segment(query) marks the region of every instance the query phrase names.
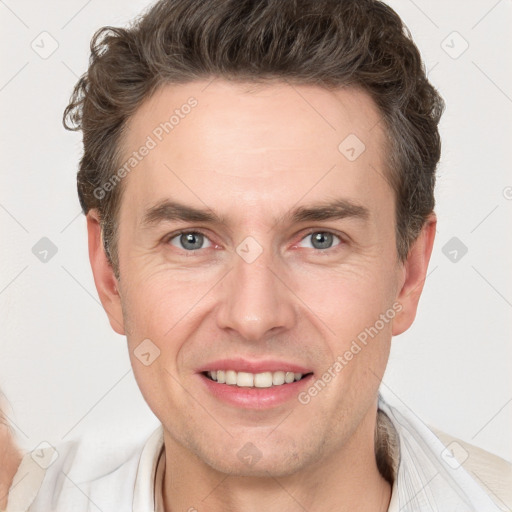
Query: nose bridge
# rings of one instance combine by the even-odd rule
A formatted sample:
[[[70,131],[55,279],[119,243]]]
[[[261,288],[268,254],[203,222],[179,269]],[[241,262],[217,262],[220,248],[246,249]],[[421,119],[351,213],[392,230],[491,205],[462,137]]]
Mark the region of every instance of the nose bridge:
[[[290,328],[294,320],[293,298],[283,283],[276,275],[279,271],[278,264],[273,257],[270,247],[264,248],[249,236],[238,246],[233,259],[233,269],[228,275],[218,319],[220,328],[229,328],[235,330],[245,339],[255,341],[263,339],[271,329],[274,333],[279,328]]]

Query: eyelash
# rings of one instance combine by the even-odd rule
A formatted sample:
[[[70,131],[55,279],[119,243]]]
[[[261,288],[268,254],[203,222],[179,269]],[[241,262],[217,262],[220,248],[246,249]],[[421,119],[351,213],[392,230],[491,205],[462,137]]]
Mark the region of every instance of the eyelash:
[[[314,252],[326,252],[335,250],[341,246],[346,244],[347,240],[340,234],[336,232],[329,230],[324,230],[316,228],[311,228],[300,238],[299,243],[307,237],[315,233],[326,233],[330,234],[339,239],[340,243],[334,246],[327,249],[318,249]],[[167,236],[163,240],[163,244],[169,244],[171,240],[183,234],[200,234],[202,235],[213,243],[210,239],[207,233],[200,229],[184,229],[173,233]],[[182,249],[185,252],[191,253],[200,251],[199,250],[193,251],[186,251]]]

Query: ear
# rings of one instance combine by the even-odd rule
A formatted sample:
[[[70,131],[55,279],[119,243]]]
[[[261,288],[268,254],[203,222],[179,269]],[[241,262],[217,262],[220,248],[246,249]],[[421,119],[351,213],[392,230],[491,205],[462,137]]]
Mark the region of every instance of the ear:
[[[89,258],[97,291],[102,304],[107,314],[110,324],[114,331],[121,335],[125,334],[120,296],[118,290],[118,282],[114,274],[113,268],[108,260],[103,244],[101,227],[98,213],[96,209],[91,209],[87,215],[88,244],[89,254]]]
[[[402,268],[403,276],[401,288],[397,297],[397,301],[402,305],[402,309],[395,317],[393,324],[392,335],[395,336],[405,332],[412,324],[415,318],[419,301],[423,288],[431,255],[436,232],[437,219],[435,213],[432,212],[429,216],[417,238],[412,245],[406,260],[403,264]]]

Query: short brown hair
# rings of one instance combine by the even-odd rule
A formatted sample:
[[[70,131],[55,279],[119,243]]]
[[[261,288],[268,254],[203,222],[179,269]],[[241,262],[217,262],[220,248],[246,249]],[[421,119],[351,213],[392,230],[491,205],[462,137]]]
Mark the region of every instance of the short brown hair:
[[[364,89],[379,107],[388,141],[386,178],[395,192],[397,253],[400,261],[405,261],[411,245],[434,207],[435,170],[440,157],[440,141],[438,125],[444,106],[443,100],[429,82],[418,50],[398,15],[388,6],[377,0],[160,0],[125,28],[104,26],[92,36],[89,69],[77,82],[63,117],[64,126],[71,130],[82,130],[84,151],[77,176],[79,201],[85,215],[92,208],[97,208],[101,221],[105,250],[118,279],[117,220],[122,192],[122,183],[101,197],[94,191],[106,184],[120,165],[123,128],[142,102],[150,97],[159,86],[217,77],[242,82],[282,81],[331,88],[354,86]]]

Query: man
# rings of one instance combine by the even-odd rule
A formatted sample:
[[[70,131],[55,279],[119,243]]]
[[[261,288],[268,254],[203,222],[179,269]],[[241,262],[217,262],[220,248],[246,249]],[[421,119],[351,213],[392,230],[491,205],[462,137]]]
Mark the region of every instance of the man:
[[[89,70],[78,83],[65,114],[66,125],[83,130],[84,153],[78,175],[78,195],[87,220],[90,260],[98,293],[114,331],[126,336],[133,369],[141,392],[162,425],[144,445],[124,454],[88,454],[73,444],[59,448],[59,458],[48,467],[37,498],[12,504],[12,510],[193,511],[495,511],[503,503],[509,465],[449,439],[446,446],[410,412],[392,408],[379,395],[379,385],[388,360],[391,338],[407,330],[414,320],[435,236],[434,183],[440,152],[438,125],[444,102],[426,78],[419,54],[395,12],[377,1],[283,0],[171,0],[158,2],[128,29],[106,27],[94,36]]]

